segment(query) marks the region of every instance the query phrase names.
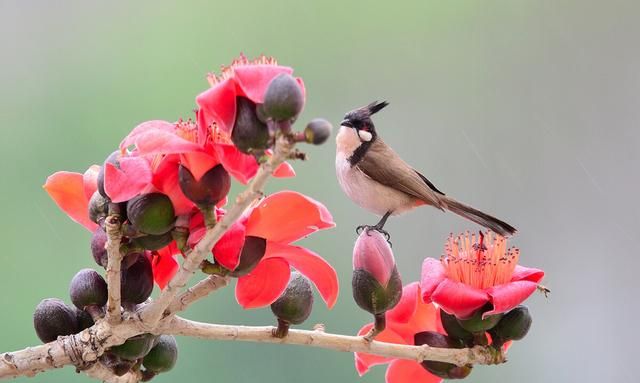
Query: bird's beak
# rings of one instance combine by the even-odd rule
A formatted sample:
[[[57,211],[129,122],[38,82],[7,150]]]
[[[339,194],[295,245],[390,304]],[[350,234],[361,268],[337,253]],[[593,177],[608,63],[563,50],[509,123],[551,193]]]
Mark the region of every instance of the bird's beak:
[[[353,128],[353,124],[348,120],[344,120],[340,123],[341,126],[350,127],[348,128]]]

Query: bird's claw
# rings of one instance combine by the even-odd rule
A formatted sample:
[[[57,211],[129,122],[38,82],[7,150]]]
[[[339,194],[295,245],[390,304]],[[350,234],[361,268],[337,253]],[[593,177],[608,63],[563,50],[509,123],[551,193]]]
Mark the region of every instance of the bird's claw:
[[[373,230],[377,231],[383,235],[391,247],[393,245],[392,244],[390,240],[390,235],[388,232],[377,225],[369,226],[371,225],[361,225],[356,228],[356,232],[359,236],[361,234],[363,230],[366,231],[367,235],[371,235],[368,233]]]

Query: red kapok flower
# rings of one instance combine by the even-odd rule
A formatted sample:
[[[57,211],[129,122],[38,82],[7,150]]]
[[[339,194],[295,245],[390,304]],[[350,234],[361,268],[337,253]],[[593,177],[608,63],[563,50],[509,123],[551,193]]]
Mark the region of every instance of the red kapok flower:
[[[263,104],[264,96],[270,82],[280,74],[293,74],[293,69],[289,67],[279,66],[274,58],[261,56],[254,60],[249,60],[242,54],[238,59],[234,60],[230,66],[223,67],[220,75],[209,74],[208,78],[211,88],[197,96],[196,101],[200,108],[198,115],[198,123],[201,129],[210,129],[215,123],[221,131],[231,136],[236,116],[236,97],[240,96],[245,97],[256,104]],[[297,81],[304,95],[305,88],[301,79],[297,77]]]
[[[432,303],[424,303],[421,298],[419,283],[415,282],[404,286],[401,300],[394,308],[387,312],[386,329],[376,336],[376,341],[400,344],[414,345],[414,334],[425,331],[436,331],[444,334],[440,321],[437,308]],[[370,367],[381,364],[389,364],[386,373],[386,383],[437,383],[443,381],[423,368],[421,364],[415,361],[382,357],[363,353],[355,353],[355,366],[360,376],[364,375]],[[363,336],[374,326],[371,322],[363,327],[358,334]]]
[[[55,202],[71,219],[87,228],[91,232],[95,231],[98,225],[90,220],[88,210],[89,201],[91,197],[97,189],[97,176],[100,169],[99,165],[93,165],[83,174],[63,171],[55,173],[48,178],[44,186],[44,188],[50,196]]]
[[[238,267],[243,246],[247,246],[251,240],[257,239],[267,243],[263,257],[251,272],[238,278],[235,292],[238,303],[245,309],[262,307],[273,303],[285,289],[289,280],[291,266],[311,280],[328,306],[332,307],[336,303],[338,292],[338,283],[336,271],[322,257],[303,247],[290,244],[317,231],[335,226],[332,216],[325,206],[319,202],[299,193],[291,191],[281,191],[264,198],[259,204],[248,211],[242,219],[233,224],[216,244],[212,251],[217,263],[232,271]],[[191,247],[204,236],[203,219],[198,214],[192,221],[189,240]]]
[[[506,239],[490,232],[476,236],[468,233],[455,237],[451,236],[445,246],[445,254],[438,260],[431,258],[425,259],[422,267],[421,286],[424,302],[435,302],[445,311],[461,319],[467,319],[484,306],[490,303],[494,308],[483,313],[483,317],[509,311],[521,303],[535,291],[544,274],[542,270],[518,266],[519,250],[515,248],[507,248]]]

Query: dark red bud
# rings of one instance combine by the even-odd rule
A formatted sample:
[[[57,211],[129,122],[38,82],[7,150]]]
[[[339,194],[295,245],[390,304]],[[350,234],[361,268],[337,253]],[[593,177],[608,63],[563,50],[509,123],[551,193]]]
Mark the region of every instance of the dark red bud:
[[[248,236],[245,238],[244,245],[242,249],[238,265],[235,270],[232,271],[228,274],[234,277],[241,277],[251,272],[258,264],[265,254],[266,248],[266,239],[260,237]]]
[[[106,248],[106,244],[108,239],[106,233],[104,229],[99,226],[94,232],[91,241],[91,251],[94,259],[96,263],[106,269],[108,262],[108,256]]]
[[[269,130],[266,124],[258,117],[256,109],[256,104],[247,98],[240,96],[236,98],[236,117],[231,136],[231,140],[238,149],[245,153],[251,153],[268,148],[269,142]]]
[[[331,136],[332,130],[332,126],[330,122],[326,120],[321,118],[317,118],[310,121],[305,127],[304,132],[306,142],[311,144],[318,145],[323,144]]]
[[[450,363],[430,361],[423,361],[421,364],[427,371],[439,377],[446,379],[460,379],[464,378],[470,374],[472,369],[472,365],[463,366],[459,366]],[[422,345],[426,344],[432,347],[443,348],[464,348],[465,346],[460,340],[432,331],[427,331],[414,334],[414,345]]]
[[[302,110],[304,103],[304,96],[299,84],[291,75],[283,73],[274,78],[269,85],[264,97],[264,110],[266,115],[276,121],[283,121],[295,119]]]
[[[215,205],[226,197],[229,192],[231,185],[231,180],[229,174],[220,163],[208,171],[197,181],[187,167],[180,165],[179,170],[179,185],[184,195],[198,206],[211,206]]]
[[[77,333],[79,329],[74,309],[66,304],[61,300],[56,298],[49,298],[41,301],[37,306],[34,313],[33,318],[34,327],[37,335],[45,344],[55,340],[60,336],[70,335]]]
[[[140,255],[137,259],[131,266],[125,269],[123,268],[121,276],[121,294],[123,303],[138,304],[145,302],[149,297],[153,290],[153,275],[151,263],[149,259],[146,255]]]
[[[95,306],[102,307],[107,303],[108,293],[107,285],[103,277],[93,269],[82,269],[72,278],[69,289],[70,297],[72,302],[77,308],[82,310],[87,306]]]

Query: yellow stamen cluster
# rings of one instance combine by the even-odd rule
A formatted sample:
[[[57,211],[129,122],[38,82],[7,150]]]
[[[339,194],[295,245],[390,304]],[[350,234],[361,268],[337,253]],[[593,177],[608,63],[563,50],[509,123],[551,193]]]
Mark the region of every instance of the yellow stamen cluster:
[[[240,56],[236,59],[228,66],[223,66],[222,65],[219,76],[214,73],[208,73],[207,78],[209,83],[212,87],[228,78],[232,76],[236,67],[247,65],[277,65],[277,62],[275,58],[263,55],[261,55],[253,60],[249,60],[244,54],[240,54]]]
[[[507,248],[506,238],[488,231],[486,233],[472,234],[468,232],[455,237],[451,234],[445,246],[445,254],[442,255],[441,260],[449,279],[482,289],[506,283],[510,281],[519,259],[520,250],[514,247]]]

